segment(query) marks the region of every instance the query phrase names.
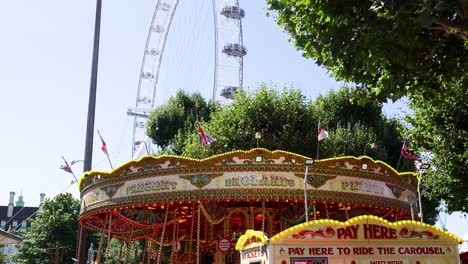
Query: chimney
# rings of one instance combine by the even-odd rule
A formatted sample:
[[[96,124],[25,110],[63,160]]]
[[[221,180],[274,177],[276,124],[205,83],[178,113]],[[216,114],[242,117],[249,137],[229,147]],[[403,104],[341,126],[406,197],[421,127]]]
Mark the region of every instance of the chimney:
[[[8,219],[9,218],[13,215],[14,204],[14,200],[15,192],[11,191],[13,192],[10,192],[10,198],[8,206],[7,215]]]
[[[45,193],[40,193],[40,204],[42,204],[45,198]]]

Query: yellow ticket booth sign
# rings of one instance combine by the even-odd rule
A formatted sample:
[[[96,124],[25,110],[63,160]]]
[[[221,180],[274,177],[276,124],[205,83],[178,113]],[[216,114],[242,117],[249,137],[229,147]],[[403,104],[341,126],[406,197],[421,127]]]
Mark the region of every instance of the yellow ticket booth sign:
[[[281,232],[269,239],[262,233],[251,233],[256,231],[251,231],[240,237],[235,249],[240,251],[242,264],[248,264],[257,263],[259,258],[249,258],[249,256],[258,256],[263,253],[260,264],[274,263],[283,264],[326,264],[330,263],[349,264],[394,264],[459,263],[458,256],[458,246],[464,240],[439,228],[423,223],[408,220],[391,223],[379,217],[366,215],[356,217],[344,222],[332,220],[317,220],[297,225]],[[253,254],[242,257],[246,252],[257,252]]]

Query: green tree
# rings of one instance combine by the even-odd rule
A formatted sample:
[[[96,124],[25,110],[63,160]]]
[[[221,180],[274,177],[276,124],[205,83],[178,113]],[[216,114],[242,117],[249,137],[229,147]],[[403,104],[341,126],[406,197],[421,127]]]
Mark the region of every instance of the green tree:
[[[175,139],[178,138],[185,138],[188,131],[194,129],[197,118],[201,121],[205,120],[209,121],[211,112],[213,112],[217,105],[211,102],[206,102],[202,96],[198,93],[188,95],[179,90],[175,97],[170,98],[167,105],[161,106],[155,109],[150,116],[147,125],[147,135],[151,138],[155,144],[163,148],[163,149],[169,147],[173,153],[180,154],[180,147],[181,147]]]
[[[466,125],[468,106],[465,99],[468,92],[468,0],[425,0],[403,1],[371,0],[357,1],[315,1],[267,0],[268,7],[276,16],[278,24],[288,32],[295,46],[302,51],[305,57],[315,59],[319,65],[324,66],[337,79],[355,83],[357,87],[354,97],[359,99],[360,103],[376,100],[382,102],[388,99],[395,100],[407,95],[416,116],[409,118],[414,129],[412,142],[417,149],[429,151],[434,170],[428,171],[423,183],[424,196],[434,204],[444,200],[449,212],[458,211],[468,212],[468,194],[465,190],[468,186],[468,177],[465,170],[468,164],[467,158],[468,130]]]
[[[422,179],[425,187],[424,191],[431,199],[440,201],[443,200],[447,207],[448,212],[460,211],[468,212],[468,175],[467,171],[468,165],[468,103],[466,95],[468,94],[468,82],[464,83],[460,81],[458,85],[454,85],[452,89],[430,102],[423,100],[414,100],[411,105],[415,112],[413,117],[408,119],[410,123],[414,126],[413,139],[420,145],[422,149],[430,152],[429,161],[432,165],[432,169],[428,171]]]
[[[140,241],[128,242],[122,242],[116,239],[111,239],[109,248],[106,244],[107,244],[107,238],[105,238],[104,248],[102,255],[102,262],[110,264],[127,263],[124,261],[128,260],[130,264],[131,263],[137,263],[142,259],[135,259],[135,256],[141,257],[144,247],[144,243]],[[128,246],[130,246],[130,250],[128,250]],[[135,250],[137,252],[135,255]],[[127,257],[127,252],[129,253]]]
[[[366,148],[366,154],[378,159],[385,161],[395,168],[398,166],[399,156],[403,139],[401,135],[404,130],[403,124],[398,120],[394,118],[387,118],[382,111],[383,104],[376,101],[368,101],[363,104],[359,104],[353,99],[353,90],[348,87],[343,87],[336,92],[332,91],[324,96],[319,96],[316,100],[314,106],[314,111],[320,118],[321,126],[330,129],[330,140],[323,143],[321,149],[322,157],[329,157],[345,155],[361,156]],[[403,160],[400,165],[400,170],[410,170],[414,168],[411,162]],[[379,148],[377,151],[365,146],[369,143],[377,143]]]
[[[23,240],[19,245],[19,251],[15,258],[21,263],[29,263],[33,264],[44,263],[73,263],[71,258],[75,256],[79,208],[79,200],[75,199],[70,193],[56,195],[53,199],[46,199],[41,206],[34,220],[31,220],[31,227],[23,234]]]
[[[199,157],[204,157],[223,152],[240,149],[249,149],[257,146],[255,135],[258,131],[262,136],[259,142],[259,146],[269,149],[280,149],[292,151],[302,154],[311,155],[316,147],[313,134],[315,133],[316,122],[308,102],[298,90],[283,88],[280,92],[263,84],[252,94],[242,91],[237,93],[232,104],[226,105],[219,110],[213,113],[211,122],[203,125],[205,131],[219,140],[209,148],[202,148],[195,132],[186,140],[183,155]]]
[[[3,264],[6,259],[6,257],[4,253],[2,252],[0,252],[0,263],[2,263]],[[2,248],[0,248],[0,249],[4,249]]]
[[[209,147],[201,147],[195,127],[188,131],[184,139],[179,139],[183,156],[202,158],[229,151],[235,150],[250,149],[257,146],[255,132],[260,132],[262,137],[258,142],[259,146],[272,150],[280,149],[293,152],[315,158],[317,149],[317,127],[319,118],[322,127],[329,131],[329,140],[325,140],[320,143],[320,159],[344,155],[361,156],[368,143],[378,143],[379,149],[366,148],[366,155],[386,162],[393,167],[397,167],[403,139],[402,134],[405,128],[399,120],[386,118],[382,112],[382,104],[374,101],[361,105],[352,100],[352,91],[348,88],[342,88],[336,92],[332,91],[325,95],[318,97],[316,101],[306,100],[300,91],[290,88],[268,87],[263,84],[252,92],[241,91],[236,94],[232,104],[222,106],[216,111],[212,113],[211,121],[202,124],[204,131],[218,140]],[[427,222],[434,222],[436,205],[429,205],[424,208]],[[401,159],[400,171],[409,171],[414,170],[414,164],[409,160]]]
[[[369,99],[368,94],[384,102],[388,97],[394,100],[406,95],[420,94],[427,100],[444,91],[451,89],[452,83],[461,78],[466,78],[466,70],[468,66],[468,0],[428,0],[398,1],[380,0],[346,1],[306,0],[301,1],[281,0],[267,0],[268,8],[276,15],[278,24],[286,30],[297,48],[303,51],[303,56],[316,59],[317,64],[325,67],[339,80],[356,83],[361,100]]]

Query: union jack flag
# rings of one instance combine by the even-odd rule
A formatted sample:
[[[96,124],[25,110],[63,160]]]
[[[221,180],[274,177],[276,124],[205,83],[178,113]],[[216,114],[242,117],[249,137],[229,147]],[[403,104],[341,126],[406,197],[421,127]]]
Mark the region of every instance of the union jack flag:
[[[410,149],[409,148],[409,138],[406,138],[403,144],[401,151],[401,155],[406,158],[408,159],[420,161],[421,160],[420,156],[419,156],[416,154]]]
[[[197,129],[202,147],[206,147],[210,145],[216,141],[216,139],[204,133],[204,132],[201,127],[199,123],[197,121],[197,125],[198,129]]]
[[[64,170],[64,171],[69,173],[73,173],[71,167],[67,164],[63,164],[65,165],[61,165],[60,169]]]

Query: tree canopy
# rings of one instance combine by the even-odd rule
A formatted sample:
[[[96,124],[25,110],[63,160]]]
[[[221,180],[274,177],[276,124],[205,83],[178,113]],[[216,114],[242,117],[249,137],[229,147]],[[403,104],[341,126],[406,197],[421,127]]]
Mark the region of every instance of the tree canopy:
[[[281,0],[267,0],[267,6],[277,18],[277,22],[290,36],[296,47],[303,52],[303,56],[315,59],[318,65],[324,66],[337,79],[356,83],[360,100],[369,99],[369,95],[383,102],[388,98],[395,100],[403,96],[419,94],[428,100],[441,91],[450,90],[453,82],[465,77],[468,64],[468,0],[425,0],[403,1],[374,0],[350,1],[305,0],[301,1]]]
[[[353,97],[361,103],[376,100],[382,103],[388,99],[396,100],[404,96],[408,97],[415,115],[408,118],[411,125],[413,146],[421,151],[429,151],[429,161],[433,166],[423,180],[425,195],[433,201],[445,201],[448,212],[459,211],[468,212],[468,176],[465,170],[468,164],[467,150],[468,146],[467,112],[468,76],[468,0],[434,0],[392,1],[382,0],[346,1],[306,0],[302,1],[280,0],[267,0],[267,7],[275,15],[277,22],[288,33],[296,48],[302,51],[304,57],[315,59],[318,65],[325,67],[336,79],[354,83],[356,87]]]
[[[71,258],[75,256],[76,247],[79,207],[79,200],[75,199],[70,193],[56,195],[53,199],[46,199],[42,204],[34,220],[31,220],[31,226],[23,235],[23,240],[19,245],[19,251],[15,258],[21,263],[29,263],[33,264],[48,263],[73,263]]]
[[[468,83],[463,84],[461,81],[459,85],[455,85],[440,98],[440,102],[430,102],[423,100],[414,100],[411,105],[415,112],[413,117],[407,119],[414,127],[413,138],[421,147],[421,148],[430,152],[429,161],[434,169],[428,171],[423,179],[425,190],[431,199],[443,201],[448,212],[459,211],[468,212],[468,174],[467,170],[468,166],[468,105],[467,96]]]
[[[403,139],[402,134],[405,126],[398,120],[385,117],[382,112],[382,104],[374,101],[362,105],[352,100],[352,89],[344,87],[337,91],[331,91],[327,94],[319,97],[314,101],[306,99],[300,91],[290,87],[276,88],[263,84],[251,92],[239,91],[231,104],[220,106],[206,119],[211,121],[201,123],[204,131],[218,140],[209,147],[202,147],[199,141],[199,136],[193,124],[187,124],[186,134],[183,138],[175,134],[168,141],[180,147],[174,148],[169,145],[162,147],[161,153],[173,154],[198,158],[202,158],[234,150],[249,149],[259,146],[272,150],[280,149],[293,152],[315,158],[317,153],[317,127],[320,119],[320,126],[329,131],[329,139],[320,142],[319,159],[347,155],[362,156],[366,149],[366,155],[386,162],[396,168],[399,162],[399,156]],[[426,221],[435,222],[437,202],[424,207]],[[402,159],[399,168],[404,171],[414,170],[414,164],[409,160]],[[378,149],[371,148],[369,143],[377,143]],[[258,131],[261,135],[261,140],[254,137]],[[154,111],[165,111],[163,106]]]
[[[151,114],[147,126],[147,135],[152,138],[154,143],[164,149],[168,147],[175,153],[180,154],[181,146],[176,143],[181,142],[176,140],[178,138],[182,139],[186,137],[187,131],[193,130],[196,120],[205,121],[203,120],[209,121],[211,114],[216,108],[216,104],[211,102],[206,102],[202,96],[198,93],[188,95],[182,91],[178,91],[175,97],[171,97],[166,105],[158,107]]]

